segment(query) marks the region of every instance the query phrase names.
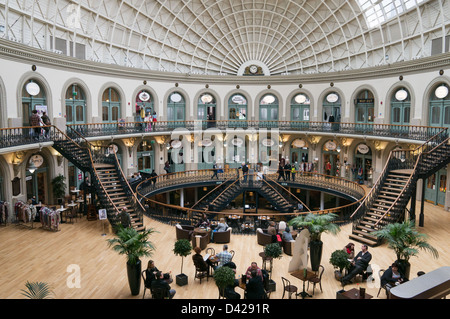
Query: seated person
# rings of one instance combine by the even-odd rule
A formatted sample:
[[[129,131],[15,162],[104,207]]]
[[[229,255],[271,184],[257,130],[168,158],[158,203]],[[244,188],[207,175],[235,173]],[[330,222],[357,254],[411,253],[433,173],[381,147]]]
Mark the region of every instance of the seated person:
[[[205,213],[202,213],[202,215],[201,220],[194,226],[197,227],[203,227],[205,228],[210,226],[210,223]]]
[[[282,234],[287,227],[288,227],[285,221],[280,221],[278,225],[278,233],[281,234]]]
[[[216,228],[211,233],[211,237],[212,241],[214,237],[214,232],[223,232],[227,230],[229,226],[228,227],[227,223],[226,223],[224,218],[220,218],[219,222]]]
[[[146,280],[145,285],[146,287],[150,287],[151,286],[151,282],[155,279],[157,279],[156,275],[159,270],[158,269],[155,265],[154,261],[152,260],[151,259],[148,263],[148,265],[146,271]],[[164,279],[168,280],[170,277],[170,272],[168,273],[163,274]]]
[[[167,296],[171,299],[173,298],[176,292],[173,288],[172,290],[170,286],[164,278],[164,274],[160,271],[159,270],[156,274],[156,279],[152,281],[151,286],[152,295],[154,293],[155,289],[161,289],[164,291],[163,296]]]
[[[290,228],[288,227],[287,226],[282,234],[282,237],[284,241],[290,241],[294,240],[291,233],[290,232]]]
[[[353,259],[354,257],[354,245],[355,247],[354,243],[350,243],[346,245],[343,250],[349,254],[348,260],[349,259]]]
[[[396,285],[400,284],[407,281],[407,280],[403,274],[399,271],[399,266],[397,262],[394,262],[383,274],[381,278],[381,287],[385,288],[387,293],[388,293],[390,289]]]
[[[277,238],[277,231],[275,227],[275,223],[274,221],[270,221],[269,224],[269,226],[267,230],[267,233],[272,236],[272,243],[276,243],[278,241]]]
[[[342,285],[344,286],[347,284],[351,283],[351,281],[356,275],[361,274],[366,270],[372,258],[371,254],[368,250],[368,246],[362,243],[361,250],[354,258],[351,263],[351,266],[349,270],[349,273],[341,279]]]
[[[210,260],[209,259],[209,258],[205,261],[202,255],[201,254],[201,248],[197,246],[194,249],[195,254],[192,257],[195,267],[200,271],[207,271],[208,276],[210,274],[209,270],[212,265]]]
[[[216,268],[222,267],[224,265],[232,261],[232,257],[231,253],[228,252],[228,245],[225,244],[223,247],[223,251],[217,254],[216,255],[216,256],[219,260],[218,266]]]
[[[252,270],[251,273],[251,277],[247,283],[246,285],[246,289],[245,296],[246,294],[246,299],[264,299],[265,297],[265,292],[263,284],[263,281],[259,278],[256,270]]]
[[[258,267],[256,262],[252,262],[251,265],[252,266],[249,266],[246,272],[247,281],[248,280],[250,280],[252,271],[256,271],[257,272],[257,276],[259,276],[261,277],[261,281],[263,280],[262,273],[261,269]]]

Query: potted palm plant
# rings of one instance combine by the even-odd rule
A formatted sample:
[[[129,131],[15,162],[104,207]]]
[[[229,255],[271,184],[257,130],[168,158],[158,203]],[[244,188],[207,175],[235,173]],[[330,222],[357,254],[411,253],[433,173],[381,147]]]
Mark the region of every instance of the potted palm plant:
[[[140,257],[149,257],[155,249],[153,243],[149,241],[149,236],[156,231],[151,228],[139,232],[135,229],[131,227],[125,228],[120,223],[117,227],[117,238],[109,239],[107,240],[110,247],[121,255],[126,255],[127,259],[127,275],[130,288],[132,295],[138,295],[140,290],[141,278],[141,271],[142,265]]]
[[[21,294],[26,297],[30,299],[48,299],[52,298],[50,296],[54,294],[54,293],[51,287],[48,283],[42,282],[32,282],[26,281],[25,286],[27,290],[21,289],[22,293]]]
[[[66,185],[65,180],[67,178],[63,175],[59,174],[59,175],[52,179],[52,182],[53,194],[58,205],[62,205],[64,201],[65,191],[66,193]]]
[[[233,269],[229,267],[219,267],[214,273],[213,277],[217,286],[219,290],[219,295],[223,297],[225,296],[225,288],[229,286],[233,287],[235,279],[235,273]]]
[[[329,261],[332,266],[336,269],[335,274],[335,278],[340,281],[343,276],[343,270],[345,269],[349,269],[351,264],[349,260],[349,255],[346,251],[339,249],[332,253]]]
[[[410,267],[409,259],[414,256],[418,256],[419,250],[429,251],[435,259],[439,257],[438,251],[428,243],[426,234],[418,232],[413,222],[407,220],[401,223],[396,223],[388,224],[381,229],[371,233],[381,239],[388,241],[388,247],[394,250],[399,264],[399,269],[407,279],[409,279]]]
[[[186,285],[188,282],[188,277],[187,275],[183,273],[183,263],[184,257],[188,256],[191,252],[192,250],[192,246],[189,240],[185,239],[179,239],[179,240],[175,242],[174,248],[173,251],[175,255],[183,257],[182,258],[181,269],[181,273],[176,276],[176,281],[177,285],[182,286]]]
[[[321,241],[321,237],[322,233],[330,233],[335,235],[340,231],[340,227],[336,224],[332,222],[339,216],[333,213],[323,214],[317,214],[309,213],[305,215],[298,216],[290,220],[288,224],[297,227],[303,227],[308,229],[310,233],[310,253],[311,269],[314,271],[318,271],[322,256],[323,246],[323,242]]]

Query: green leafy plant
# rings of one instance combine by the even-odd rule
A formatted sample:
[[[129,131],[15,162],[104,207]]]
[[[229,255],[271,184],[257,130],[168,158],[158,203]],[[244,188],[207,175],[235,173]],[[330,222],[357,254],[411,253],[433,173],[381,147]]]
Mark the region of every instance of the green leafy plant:
[[[135,265],[138,261],[140,257],[149,257],[155,249],[153,243],[149,241],[149,236],[156,231],[152,228],[147,229],[141,232],[139,232],[135,229],[131,227],[125,229],[122,225],[118,225],[116,237],[118,238],[107,239],[109,247],[110,247],[121,255],[127,255],[127,262],[131,265]]]
[[[190,254],[191,254],[192,248],[192,246],[189,240],[185,239],[181,239],[177,241],[176,240],[173,251],[175,255],[180,256],[182,257],[181,272],[182,274],[183,272],[183,259]]]
[[[224,294],[224,289],[228,286],[232,286],[234,285],[235,275],[234,270],[229,267],[221,267],[217,269],[216,269],[214,273],[213,277],[218,288],[221,293],[222,297]]]
[[[334,268],[339,269],[340,274],[345,269],[349,269],[351,264],[349,260],[348,261],[349,255],[349,254],[343,250],[337,250],[332,253],[329,261],[331,265],[333,265]]]
[[[27,290],[21,289],[22,293],[21,294],[26,297],[30,299],[51,299],[51,297],[50,296],[54,294],[52,289],[50,285],[48,283],[42,282],[31,282],[27,281],[24,286],[28,289]]]
[[[371,233],[374,235],[387,241],[389,248],[393,249],[397,257],[397,260],[403,260],[408,262],[411,257],[417,256],[420,250],[428,251],[435,258],[439,257],[438,251],[427,242],[427,235],[418,232],[414,225],[415,224],[408,220],[401,223],[396,223],[388,224],[381,229]]]
[[[309,213],[305,215],[298,216],[290,220],[287,224],[297,227],[303,227],[309,230],[312,241],[320,241],[322,233],[330,233],[335,235],[341,231],[340,227],[336,224],[332,222],[337,219],[338,215],[333,213],[323,214],[315,214]]]
[[[272,244],[267,244],[264,248],[264,252],[266,257],[277,258],[281,258],[282,256],[282,250],[281,246],[277,243],[270,243]]]
[[[63,175],[59,174],[59,175],[52,179],[52,185],[53,193],[56,199],[60,199],[64,198],[66,189],[66,182],[65,184],[66,177]]]

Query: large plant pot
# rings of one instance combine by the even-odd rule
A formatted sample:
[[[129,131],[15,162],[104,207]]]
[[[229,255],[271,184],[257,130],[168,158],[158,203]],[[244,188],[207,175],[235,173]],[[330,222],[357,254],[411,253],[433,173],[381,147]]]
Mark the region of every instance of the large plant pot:
[[[409,280],[411,265],[408,261],[404,260],[397,260],[397,262],[399,265],[399,273],[400,271],[403,275],[404,273],[405,278]]]
[[[137,295],[140,293],[141,277],[141,265],[142,265],[140,260],[138,260],[136,264],[132,265],[127,262],[127,272],[129,285],[131,292],[132,295]]]
[[[188,276],[182,273],[183,274],[180,274],[176,275],[176,284],[179,286],[183,286],[188,284]]]
[[[321,262],[323,246],[323,242],[321,241],[311,241],[310,244],[310,255],[311,267],[312,271],[318,271]]]
[[[335,278],[336,280],[341,281],[342,278],[344,277],[343,272],[342,272],[339,270],[335,270],[334,272]]]

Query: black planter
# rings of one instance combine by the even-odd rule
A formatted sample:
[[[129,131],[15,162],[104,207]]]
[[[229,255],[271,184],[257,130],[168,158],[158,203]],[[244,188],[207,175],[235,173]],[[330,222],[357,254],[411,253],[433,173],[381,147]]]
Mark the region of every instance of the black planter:
[[[127,261],[127,270],[128,280],[132,296],[133,295],[137,295],[140,293],[141,277],[141,265],[142,265],[140,260],[139,259],[135,265],[130,265]]]
[[[188,276],[184,274],[178,274],[180,275],[176,275],[176,284],[179,286],[183,286],[188,284]]]
[[[397,262],[399,266],[399,272],[403,274],[405,277],[405,278],[409,280],[411,265],[408,261],[404,260],[397,260]]]
[[[311,267],[312,271],[318,271],[322,257],[323,243],[322,241],[311,241],[310,244],[310,255]]]

